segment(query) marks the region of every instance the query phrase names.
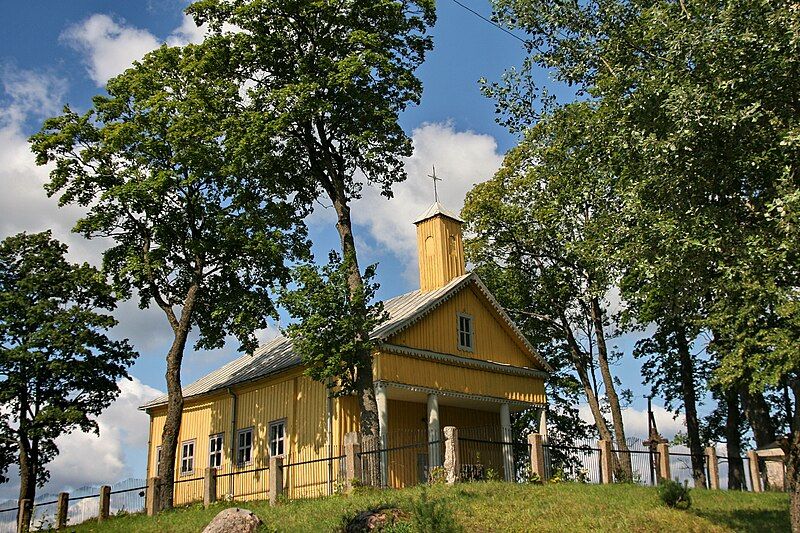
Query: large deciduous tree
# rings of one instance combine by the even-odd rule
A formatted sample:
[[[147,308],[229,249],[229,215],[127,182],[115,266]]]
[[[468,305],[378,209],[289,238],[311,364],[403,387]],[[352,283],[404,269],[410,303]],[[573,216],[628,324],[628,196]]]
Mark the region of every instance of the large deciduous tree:
[[[392,197],[392,185],[404,179],[403,157],[411,154],[411,142],[398,123],[399,113],[419,100],[423,86],[414,73],[433,43],[425,33],[436,17],[433,0],[318,0],[313,2],[293,0],[200,0],[188,9],[198,23],[208,23],[216,38],[215,45],[229,48],[237,70],[237,79],[249,100],[242,120],[248,124],[250,150],[261,160],[274,161],[280,172],[295,179],[297,191],[308,191],[313,198],[326,198],[335,209],[342,256],[346,261],[353,312],[363,317],[358,322],[366,327],[368,310],[363,305],[364,284],[358,262],[351,218],[351,202],[359,198],[364,184],[373,184],[387,197]],[[360,409],[361,434],[377,439],[379,431],[370,352],[366,349],[369,331],[359,327],[351,344],[358,347],[359,371],[354,381]]]
[[[289,282],[287,260],[307,253],[301,196],[286,200],[288,192],[279,174],[271,174],[268,161],[256,160],[235,124],[244,107],[238,86],[224,76],[230,59],[221,48],[186,47],[182,49],[162,47],[107,84],[108,96],[95,96],[91,110],[81,115],[66,107],[64,114],[46,121],[41,132],[31,137],[38,164],[55,162],[46,191],[59,196],[61,204],[80,204],[88,210],[73,230],[89,237],[105,237],[114,244],[104,253],[104,266],[119,290],[128,295],[136,289],[142,309],[154,304],[163,312],[174,336],[166,358],[167,409],[158,474],[162,481],[161,508],[172,506],[175,456],[183,406],[180,372],[187,340],[194,327],[200,332],[196,348],[221,348],[229,334],[248,352],[258,346],[254,331],[266,327],[268,317],[277,315],[270,295],[277,282]]]
[[[137,355],[126,340],[113,340],[106,334],[117,322],[109,312],[117,306],[113,290],[99,270],[87,264],[71,264],[66,259],[67,246],[56,241],[48,231],[35,234],[20,234],[6,238],[0,245],[0,406],[0,482],[5,482],[8,467],[16,462],[20,481],[19,498],[29,503],[21,508],[23,531],[28,529],[37,487],[43,486],[50,477],[46,466],[58,453],[56,437],[76,430],[100,432],[95,417],[119,395],[118,379],[127,378],[127,369]]]

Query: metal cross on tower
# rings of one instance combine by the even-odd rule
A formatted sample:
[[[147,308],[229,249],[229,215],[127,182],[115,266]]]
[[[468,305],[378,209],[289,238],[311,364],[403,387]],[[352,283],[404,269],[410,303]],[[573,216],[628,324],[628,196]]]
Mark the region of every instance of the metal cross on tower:
[[[432,179],[434,188],[435,201],[438,202],[438,194],[436,182],[442,180],[436,176],[435,169],[435,164],[433,167],[433,171],[432,175],[428,175],[428,177]]]

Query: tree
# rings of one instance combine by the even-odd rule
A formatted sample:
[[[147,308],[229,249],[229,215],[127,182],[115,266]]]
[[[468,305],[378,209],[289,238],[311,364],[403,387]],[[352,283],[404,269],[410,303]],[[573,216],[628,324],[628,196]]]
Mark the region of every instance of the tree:
[[[506,156],[503,166],[492,180],[478,185],[469,193],[463,213],[474,236],[467,244],[468,255],[486,279],[512,284],[518,305],[510,311],[530,327],[531,334],[557,346],[571,363],[587,400],[601,438],[616,442],[616,448],[624,453],[614,457],[617,478],[631,479],[632,473],[616,381],[610,369],[614,356],[607,342],[609,318],[604,300],[613,276],[609,263],[597,251],[602,245],[603,225],[614,215],[617,202],[605,183],[592,133],[594,113],[590,105],[573,104],[541,118],[538,124],[527,131],[524,141]],[[605,396],[613,422],[610,428],[606,421],[594,369],[600,372]],[[508,292],[495,287],[502,294]]]
[[[162,47],[107,84],[108,96],[95,96],[92,109],[81,116],[67,107],[63,115],[47,120],[41,132],[31,137],[38,164],[56,163],[46,187],[49,195],[60,194],[60,204],[80,204],[88,210],[73,230],[89,237],[107,237],[113,244],[103,255],[105,270],[110,273],[116,288],[128,297],[136,289],[142,309],[154,304],[164,313],[174,336],[166,357],[167,409],[158,474],[162,481],[161,508],[172,506],[175,456],[183,406],[180,372],[189,333],[195,328],[200,331],[195,349],[222,347],[229,334],[237,339],[243,352],[258,346],[254,331],[266,327],[268,317],[277,317],[270,291],[291,277],[285,261],[308,256],[301,198],[288,199],[284,181],[269,172],[269,163],[246,157],[250,150],[241,132],[227,126],[244,110],[238,87],[221,75],[230,59],[216,49],[189,46],[181,49]]]
[[[787,385],[794,395],[792,434],[786,449],[793,530],[800,531],[800,433],[798,365],[798,226],[800,203],[798,162],[800,72],[800,22],[794,2],[753,0],[714,2],[595,0],[584,2],[551,3],[545,0],[496,0],[497,19],[529,33],[529,64],[552,69],[556,79],[574,85],[609,116],[606,141],[627,217],[620,229],[626,237],[648,232],[643,260],[626,255],[651,281],[651,269],[669,269],[680,273],[679,291],[655,289],[650,295],[689,295],[691,323],[686,325],[689,334],[704,328],[729,340],[732,348],[718,352],[714,380],[725,388],[743,385],[751,392]],[[518,92],[505,92],[515,102]]]
[[[30,503],[20,510],[25,531],[29,525],[37,487],[42,487],[49,479],[47,465],[58,453],[55,438],[76,430],[100,432],[95,418],[119,395],[118,380],[128,377],[127,370],[137,355],[126,340],[111,340],[106,332],[118,323],[112,315],[105,312],[115,309],[116,301],[112,289],[98,270],[87,264],[71,264],[66,260],[67,246],[58,242],[47,232],[32,234],[21,233],[7,238],[0,243],[0,390],[0,440],[4,459],[0,465],[0,482],[8,481],[5,475],[13,461],[18,465],[20,483],[19,498]],[[12,450],[16,451],[17,459],[12,460]]]
[[[359,267],[351,219],[351,202],[359,198],[364,183],[376,185],[387,198],[392,196],[392,185],[404,179],[403,157],[411,154],[411,142],[397,122],[400,111],[419,101],[422,88],[414,73],[433,43],[425,30],[436,20],[433,0],[298,1],[268,0],[201,0],[188,8],[197,23],[208,23],[215,38],[212,45],[230,50],[237,69],[236,79],[248,97],[247,111],[241,115],[250,133],[249,146],[260,159],[274,162],[282,174],[295,178],[296,188],[315,199],[326,196],[336,212],[342,255],[346,261],[353,312],[362,317],[358,322],[367,325],[368,310],[359,306],[364,294],[364,282]],[[354,331],[353,345],[358,347],[359,371],[355,384],[360,410],[360,430],[365,437],[378,438],[379,430],[367,330]],[[232,26],[241,31],[229,32],[224,28]]]

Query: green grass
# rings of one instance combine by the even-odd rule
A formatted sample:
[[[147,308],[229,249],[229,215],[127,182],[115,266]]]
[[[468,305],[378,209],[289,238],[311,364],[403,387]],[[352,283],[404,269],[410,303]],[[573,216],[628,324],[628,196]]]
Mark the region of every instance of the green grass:
[[[788,495],[775,493],[756,494],[736,492],[692,490],[693,506],[687,511],[669,509],[659,501],[655,489],[631,485],[588,485],[578,484],[522,485],[488,482],[450,486],[438,485],[427,488],[430,497],[446,500],[464,531],[532,531],[553,532],[576,531],[675,532],[768,532],[789,531]],[[343,517],[382,503],[390,503],[408,510],[424,489],[417,487],[396,491],[373,491],[347,496],[336,496],[314,500],[287,502],[273,508],[266,502],[241,503],[236,505],[254,511],[264,522],[263,530],[287,532],[334,531],[341,525]],[[93,522],[70,528],[77,532],[199,532],[221,510],[234,504],[218,503],[207,510],[200,505],[173,510],[152,518],[141,515],[115,517],[103,524]]]

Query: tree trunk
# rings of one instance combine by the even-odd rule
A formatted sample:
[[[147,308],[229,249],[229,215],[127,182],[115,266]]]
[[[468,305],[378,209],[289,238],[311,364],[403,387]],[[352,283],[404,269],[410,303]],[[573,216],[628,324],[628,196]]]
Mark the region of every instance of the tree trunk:
[[[37,477],[37,460],[38,462],[36,447],[27,437],[24,433],[24,429],[20,428],[19,445],[19,475],[20,481],[19,496],[19,500],[28,500],[28,505],[19,509],[18,513],[22,515],[21,522],[20,521],[22,533],[29,531],[32,515],[33,503],[36,495]],[[26,410],[27,405],[23,406]]]
[[[776,435],[775,424],[771,417],[769,404],[765,400],[763,393],[759,392],[751,392],[746,386],[741,389],[742,406],[748,421],[752,429],[757,448],[771,444],[776,441]]]
[[[792,420],[790,438],[783,448],[786,455],[786,464],[787,470],[786,474],[790,496],[790,517],[792,533],[800,533],[800,413],[798,409],[798,404],[800,401],[800,383],[792,383],[792,390],[795,397],[795,407]]]
[[[728,459],[728,490],[742,490],[745,484],[744,469],[741,448],[741,436],[740,432],[741,418],[739,411],[739,395],[737,390],[733,387],[724,392],[724,397],[726,405],[726,420],[725,424],[726,442],[726,452]]]
[[[678,353],[682,395],[684,406],[687,430],[687,434],[691,458],[692,471],[695,487],[705,488],[706,482],[704,453],[700,438],[700,424],[697,412],[694,376],[695,372],[694,362],[686,336],[685,328],[679,325],[675,331],[677,349]]]
[[[191,322],[193,310],[199,286],[193,285],[188,290],[179,322],[174,327],[174,340],[167,356],[167,369],[165,374],[168,398],[166,418],[163,429],[161,448],[161,460],[158,466],[158,475],[161,481],[159,493],[160,509],[164,510],[173,508],[174,481],[175,475],[176,453],[184,403],[182,392],[180,372],[187,339],[191,328]]]
[[[367,350],[362,350],[357,356],[358,365],[355,383],[360,412],[360,430],[363,438],[371,440],[376,443],[380,442],[380,432],[378,410],[374,387],[374,383],[372,354]],[[331,199],[337,214],[337,228],[340,238],[343,258],[348,267],[348,284],[351,296],[356,300],[360,300],[363,292],[363,281],[359,267],[352,229],[352,225],[349,207],[343,193],[343,186],[341,182],[338,187],[328,193],[333,193]],[[366,477],[374,484],[380,480],[380,475],[378,461],[368,461]],[[370,331],[361,331],[357,333],[360,341],[369,338]],[[379,454],[369,454],[370,458],[377,458]],[[366,314],[366,308],[355,311]]]
[[[609,403],[617,446],[619,452],[619,467],[615,474],[620,481],[632,481],[633,477],[632,472],[631,455],[627,446],[620,404],[615,385],[610,369],[607,346],[604,333],[603,314],[598,298],[594,297],[591,300],[591,317],[597,342],[598,354],[598,363]]]

